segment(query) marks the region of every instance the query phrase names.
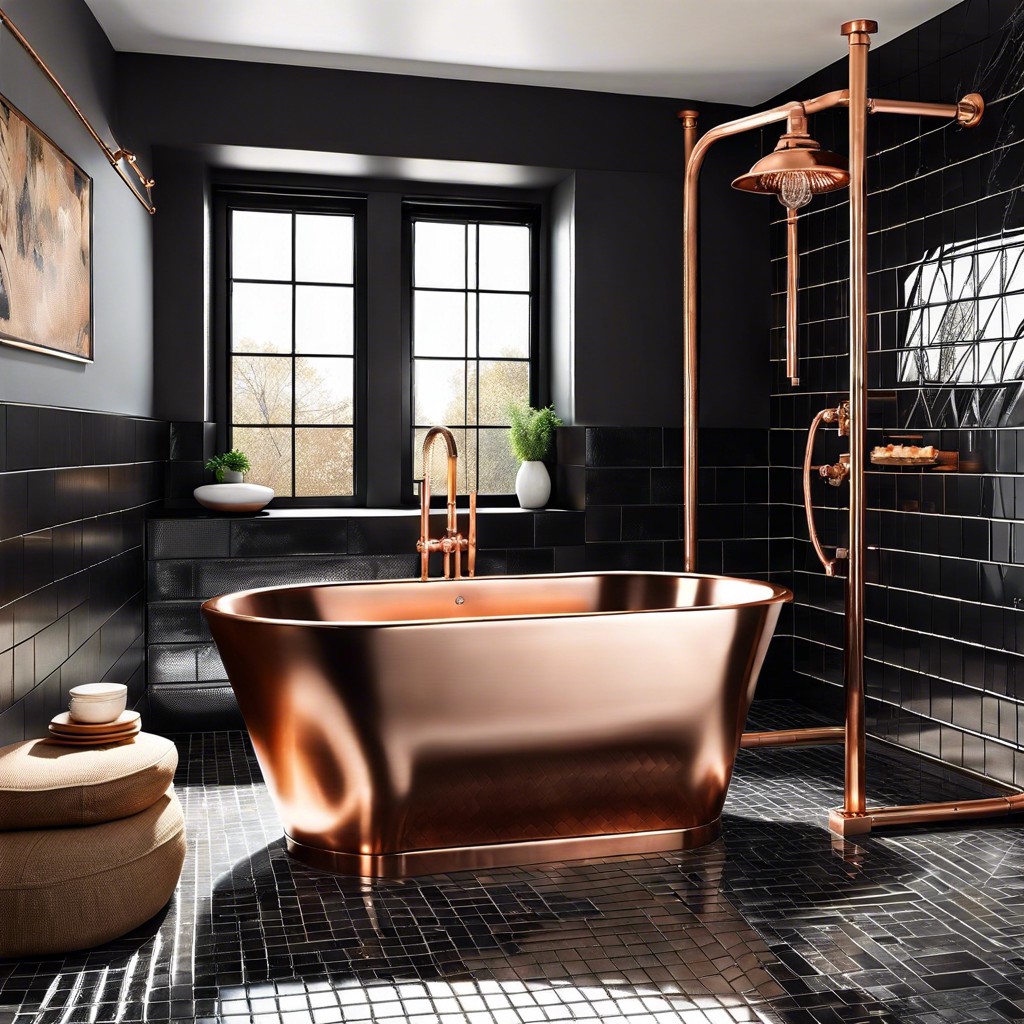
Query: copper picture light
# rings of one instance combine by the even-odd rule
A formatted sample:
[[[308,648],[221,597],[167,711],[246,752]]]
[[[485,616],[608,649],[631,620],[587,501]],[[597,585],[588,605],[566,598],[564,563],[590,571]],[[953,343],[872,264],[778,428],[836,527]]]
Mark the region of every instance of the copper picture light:
[[[150,214],[156,213],[152,200],[152,192],[155,182],[138,167],[136,154],[123,148],[111,149],[98,133],[90,121],[47,64],[11,20],[5,11],[0,7],[0,24],[7,28],[14,40],[21,46],[58,92],[81,122],[93,140],[103,152],[107,160],[129,188],[132,193]],[[132,170],[144,192],[137,188],[132,178],[122,165],[122,161]]]
[[[865,484],[864,474],[867,418],[867,253],[866,124],[868,114],[891,114],[945,118],[969,128],[980,123],[985,101],[975,92],[950,105],[870,98],[867,94],[867,62],[871,35],[878,31],[876,22],[864,19],[846,22],[840,30],[848,42],[848,86],[805,101],[793,101],[716,126],[696,139],[697,112],[685,110],[679,114],[684,130],[683,296],[684,570],[697,571],[698,447],[698,238],[699,176],[708,149],[722,139],[787,120],[787,129],[775,150],[732,183],[742,191],[777,195],[787,210],[787,375],[798,384],[796,340],[797,248],[797,213],[814,195],[849,186],[850,268],[849,291],[849,395],[837,408],[820,411],[813,422],[804,461],[805,505],[812,544],[828,575],[835,574],[841,560],[846,563],[844,663],[845,721],[843,726],[743,734],[743,747],[790,746],[843,742],[845,750],[844,805],[829,814],[829,830],[841,836],[865,833],[879,827],[1009,814],[1024,809],[1024,794],[960,802],[867,809],[865,789],[864,627]],[[818,426],[833,422],[850,437],[850,456],[818,472],[836,486],[849,481],[849,542],[830,559],[825,553],[814,529],[810,489],[812,446]],[[807,133],[808,116],[841,106],[848,108],[849,158],[825,152]]]

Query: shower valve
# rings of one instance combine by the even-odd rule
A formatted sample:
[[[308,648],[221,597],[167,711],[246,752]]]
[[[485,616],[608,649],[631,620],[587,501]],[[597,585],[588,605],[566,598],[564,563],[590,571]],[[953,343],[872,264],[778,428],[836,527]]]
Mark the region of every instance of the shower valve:
[[[827,481],[830,486],[839,487],[848,478],[850,471],[849,462],[841,461],[835,464],[820,466],[818,470],[820,476]]]

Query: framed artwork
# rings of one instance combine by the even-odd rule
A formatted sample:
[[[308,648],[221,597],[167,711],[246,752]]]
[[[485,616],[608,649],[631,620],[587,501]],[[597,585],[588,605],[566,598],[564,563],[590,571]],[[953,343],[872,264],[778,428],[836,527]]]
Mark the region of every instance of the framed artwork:
[[[0,95],[0,342],[77,361],[93,361],[91,234],[92,230],[92,182],[90,177],[6,99]]]

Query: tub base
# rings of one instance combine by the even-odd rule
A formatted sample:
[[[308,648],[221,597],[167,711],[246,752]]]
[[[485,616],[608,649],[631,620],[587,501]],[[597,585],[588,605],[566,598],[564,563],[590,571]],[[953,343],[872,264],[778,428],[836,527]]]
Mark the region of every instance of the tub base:
[[[285,834],[288,854],[308,866],[338,874],[397,880],[423,875],[581,859],[689,850],[709,844],[721,835],[721,818],[709,823],[686,829],[675,829],[481,845],[416,850],[394,853],[360,855],[308,846]]]

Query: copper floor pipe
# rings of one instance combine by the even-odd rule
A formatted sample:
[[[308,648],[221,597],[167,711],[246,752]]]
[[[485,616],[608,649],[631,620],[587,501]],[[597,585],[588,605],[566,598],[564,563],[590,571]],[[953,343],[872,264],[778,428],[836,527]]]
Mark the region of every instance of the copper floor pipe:
[[[902,827],[982,818],[1003,817],[1024,811],[1024,793],[1014,793],[1003,796],[957,801],[952,801],[892,806],[871,809],[862,814],[850,815],[838,808],[829,813],[829,831],[844,837],[867,834],[877,828],[890,827]]]
[[[741,749],[784,746],[808,746],[838,744],[844,743],[845,730],[843,726],[827,726],[785,730],[753,732],[743,732],[740,745]]]

